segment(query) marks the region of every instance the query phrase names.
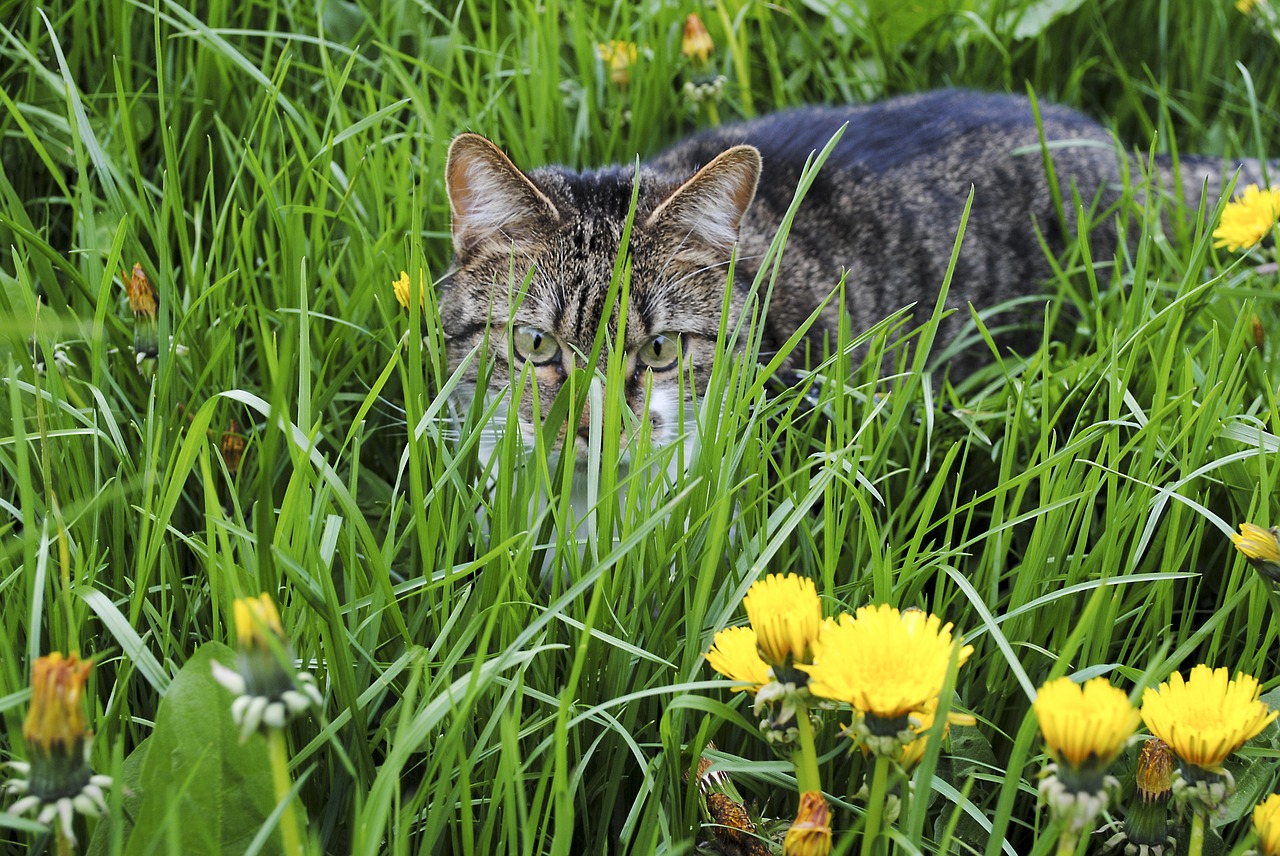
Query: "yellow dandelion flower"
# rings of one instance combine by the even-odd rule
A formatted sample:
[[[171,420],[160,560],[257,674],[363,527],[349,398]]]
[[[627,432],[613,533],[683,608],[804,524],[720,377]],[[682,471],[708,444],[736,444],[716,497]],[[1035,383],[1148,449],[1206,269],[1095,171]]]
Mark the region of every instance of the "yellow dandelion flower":
[[[830,826],[830,808],[820,791],[807,791],[802,794],[796,819],[786,833],[783,845],[783,856],[826,856],[832,851],[832,834]]]
[[[1234,7],[1242,14],[1247,15],[1251,14],[1253,8],[1257,0],[1237,0]]]
[[[794,663],[810,662],[812,646],[819,634],[822,623],[821,606],[813,581],[793,574],[772,574],[752,584],[743,600],[743,604],[755,633],[763,660],[774,666],[788,666]]]
[[[705,65],[715,50],[715,45],[703,22],[697,13],[691,13],[687,18],[684,26],[681,50],[683,55],[699,66]]]
[[[772,680],[769,666],[760,658],[755,631],[747,627],[732,627],[721,631],[714,636],[713,645],[707,655],[708,664],[718,672],[743,685],[733,687],[735,691],[757,691]]]
[[[1253,828],[1259,839],[1258,844],[1264,856],[1280,856],[1280,795],[1272,794],[1256,806],[1253,813]]]
[[[1237,549],[1261,575],[1274,582],[1280,582],[1280,528],[1265,529],[1250,523],[1242,523],[1239,534],[1234,533],[1230,536]]]
[[[277,609],[268,594],[264,593],[257,598],[249,597],[237,599],[233,606],[238,645],[243,649],[267,650],[270,645],[266,632],[272,633],[277,640],[285,637]]]
[[[397,301],[403,308],[408,309],[411,291],[411,284],[409,276],[406,271],[401,271],[399,278],[392,283],[393,291]],[[420,272],[419,292],[420,306],[426,308],[426,292],[425,275]]]
[[[609,71],[611,80],[614,84],[625,87],[629,84],[631,67],[636,63],[639,55],[638,47],[633,42],[617,40],[597,44],[597,55]]]
[[[1280,562],[1280,544],[1277,540],[1276,530],[1268,530],[1250,523],[1242,523],[1240,527],[1241,532],[1230,536],[1237,549],[1251,561],[1260,560],[1272,562]]]
[[[842,614],[837,622],[829,622],[816,643],[813,665],[800,667],[810,674],[810,690],[814,695],[850,703],[856,710],[880,719],[898,719],[923,708],[938,696],[945,680],[953,644],[951,623],[943,624],[937,616],[914,610],[903,612],[886,605],[861,607],[854,616]],[[971,645],[959,650],[959,663],[963,664],[974,650]]]
[[[1186,681],[1178,671],[1157,688],[1147,688],[1143,694],[1142,718],[1153,735],[1165,742],[1183,762],[1206,770],[1217,771],[1226,759],[1247,741],[1258,734],[1277,716],[1259,697],[1259,684],[1255,678],[1240,673],[1231,681],[1225,668],[1214,669],[1202,664],[1194,667]]]
[[[393,289],[397,302],[403,307],[407,309],[409,306],[410,280],[407,272],[401,271],[399,279],[393,282]]]
[[[1242,195],[1225,206],[1218,227],[1213,233],[1215,247],[1224,247],[1230,251],[1251,247],[1263,239],[1276,223],[1280,212],[1280,189],[1260,189],[1255,183],[1246,187]]]
[[[1049,682],[1042,686],[1033,705],[1048,752],[1057,761],[1077,769],[1106,767],[1114,760],[1139,725],[1140,715],[1122,690],[1112,686],[1106,677],[1093,678],[1081,685],[1066,676]]]

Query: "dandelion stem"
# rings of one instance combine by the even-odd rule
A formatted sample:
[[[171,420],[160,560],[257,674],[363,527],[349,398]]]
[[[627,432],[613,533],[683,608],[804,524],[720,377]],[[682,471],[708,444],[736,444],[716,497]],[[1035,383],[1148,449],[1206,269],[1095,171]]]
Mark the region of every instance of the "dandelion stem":
[[[1078,835],[1072,833],[1068,826],[1064,826],[1058,838],[1057,856],[1070,856],[1075,852],[1078,840]]]
[[[821,781],[813,730],[807,706],[800,706],[796,717],[797,729],[799,737],[799,748],[793,754],[793,760],[799,793],[821,792]]]
[[[1203,850],[1205,834],[1205,817],[1204,813],[1200,811],[1196,811],[1193,816],[1188,848],[1188,852],[1189,856],[1200,856]]]
[[[286,742],[282,730],[277,728],[272,728],[267,730],[267,735],[275,796],[277,803],[286,802],[280,818],[280,826],[283,845],[283,853],[287,856],[302,856],[303,852],[302,844],[298,832],[298,826],[294,811],[294,804],[290,795],[291,781],[288,769],[288,762]]]
[[[875,851],[875,843],[879,835],[884,806],[886,801],[888,773],[891,762],[887,755],[877,753],[867,810],[867,820],[863,835],[861,852],[862,856],[871,856]]]
[[[72,856],[74,849],[70,839],[64,834],[59,823],[55,828],[56,829],[55,836],[58,856]]]

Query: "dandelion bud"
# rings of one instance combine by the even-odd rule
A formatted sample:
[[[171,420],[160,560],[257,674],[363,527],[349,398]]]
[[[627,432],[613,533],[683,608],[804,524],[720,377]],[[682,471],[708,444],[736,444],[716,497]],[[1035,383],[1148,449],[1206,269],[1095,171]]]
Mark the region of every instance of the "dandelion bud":
[[[135,336],[134,347],[138,365],[148,359],[155,359],[158,355],[157,324],[157,294],[139,262],[134,264],[131,276],[122,273],[130,306],[135,322]]]
[[[241,598],[234,602],[238,654],[236,670],[229,669],[214,660],[212,667],[215,679],[236,696],[231,708],[232,717],[240,727],[242,741],[259,728],[279,730],[293,717],[310,707],[322,705],[322,698],[311,674],[297,670],[275,606],[266,593],[256,598]]]
[[[1280,795],[1272,794],[1256,806],[1253,813],[1253,828],[1259,839],[1258,843],[1261,853],[1265,856],[1280,856]]]
[[[35,660],[32,670],[32,699],[22,732],[30,755],[28,762],[11,762],[9,766],[23,778],[14,778],[5,783],[4,790],[20,797],[6,812],[16,816],[34,810],[38,822],[47,824],[58,818],[60,837],[71,843],[76,841],[72,827],[73,815],[80,813],[96,817],[106,810],[104,790],[112,785],[111,777],[94,774],[87,763],[92,734],[86,730],[82,700],[83,690],[92,666],[91,662],[79,660],[75,654],[65,658],[61,653],[55,652]]]
[[[786,834],[783,845],[783,856],[826,856],[832,851],[832,832],[830,826],[830,808],[820,791],[807,791],[802,794],[797,817]]]
[[[700,17],[697,13],[692,13],[687,17],[684,27],[681,49],[682,54],[692,62],[698,68],[706,65],[715,49],[714,43]]]
[[[631,42],[616,40],[612,40],[607,43],[601,43],[597,45],[597,55],[609,72],[611,82],[620,87],[626,87],[630,81],[630,69],[636,63],[639,53],[637,46]]]
[[[1158,853],[1170,844],[1167,805],[1172,793],[1172,783],[1174,768],[1174,755],[1168,746],[1157,738],[1150,738],[1144,744],[1137,763],[1135,800],[1126,814],[1124,829],[1124,840],[1127,845],[1151,848]]]

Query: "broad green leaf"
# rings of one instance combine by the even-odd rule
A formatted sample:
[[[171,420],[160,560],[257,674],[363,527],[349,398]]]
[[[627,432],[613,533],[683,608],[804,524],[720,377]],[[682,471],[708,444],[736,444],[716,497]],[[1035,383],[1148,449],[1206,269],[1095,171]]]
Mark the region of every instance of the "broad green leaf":
[[[124,852],[130,856],[155,853],[212,854],[241,854],[275,806],[266,741],[256,733],[242,745],[230,714],[231,694],[214,680],[210,665],[215,659],[230,667],[234,665],[234,653],[221,643],[209,642],[196,652],[174,679],[160,704],[155,728],[137,786],[142,802]]]
[[[1038,37],[1047,30],[1052,23],[1059,18],[1075,11],[1083,5],[1084,0],[1041,0],[1023,7],[1017,14],[1013,35],[1014,39],[1020,41]]]
[[[121,777],[114,785],[121,789],[124,809],[121,819],[124,829],[123,840],[127,840],[134,826],[134,821],[139,815],[142,803],[141,792],[141,781],[142,773],[153,739],[147,737],[123,761]],[[98,823],[86,852],[86,856],[105,856],[110,852],[111,830],[109,822],[103,821]]]

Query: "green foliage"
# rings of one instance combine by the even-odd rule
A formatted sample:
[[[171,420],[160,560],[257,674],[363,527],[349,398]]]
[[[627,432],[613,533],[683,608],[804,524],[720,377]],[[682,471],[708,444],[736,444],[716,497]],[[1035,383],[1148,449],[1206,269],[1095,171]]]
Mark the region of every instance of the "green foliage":
[[[1224,4],[1118,0],[801,4],[732,0],[696,6],[715,41],[726,94],[714,111],[684,102],[680,34],[688,8],[656,3],[264,3],[61,3],[0,14],[0,688],[0,750],[18,758],[30,659],[43,651],[76,650],[99,661],[86,693],[95,740],[91,764],[132,784],[94,829],[94,853],[143,852],[165,828],[240,847],[273,823],[260,744],[238,745],[225,693],[207,677],[236,597],[272,593],[298,657],[320,677],[326,712],[290,725],[291,764],[314,853],[690,853],[703,815],[685,774],[699,752],[716,760],[759,814],[778,822],[795,812],[792,769],[760,739],[750,710],[702,662],[713,632],[741,620],[740,596],[762,572],[811,575],[833,614],[872,601],[924,607],[945,617],[978,649],[958,677],[954,702],[980,722],[957,732],[899,826],[922,852],[1032,852],[1046,825],[1034,795],[1042,757],[1029,697],[1050,676],[1106,674],[1127,690],[1204,661],[1277,681],[1277,628],[1266,591],[1226,538],[1239,521],[1274,524],[1279,423],[1274,250],[1238,257],[1213,249],[1204,217],[1138,194],[1092,219],[1118,223],[1132,239],[1116,259],[1091,259],[1081,241],[1046,288],[1045,344],[955,384],[921,378],[894,334],[931,338],[936,307],[924,303],[844,340],[868,355],[859,369],[838,358],[792,389],[757,367],[758,347],[743,330],[747,359],[725,350],[699,415],[699,454],[636,447],[628,470],[614,440],[591,452],[591,515],[570,503],[574,472],[547,454],[548,441],[594,383],[581,376],[528,448],[510,431],[484,473],[475,452],[486,413],[453,414],[434,297],[405,314],[389,288],[401,270],[438,279],[450,257],[442,168],[449,139],[464,129],[489,134],[522,166],[632,162],[701,125],[800,103],[853,101],[944,85],[1035,92],[1098,116],[1130,151],[1280,153],[1277,40],[1262,19]],[[844,752],[835,715],[817,734],[840,841],[859,836],[861,758]],[[157,290],[159,355],[140,367],[120,274],[139,261]],[[1277,786],[1269,735],[1241,757],[1242,791],[1217,839],[1239,841],[1248,800]],[[595,46],[613,38],[643,46],[626,88],[612,83]],[[989,307],[978,307],[965,339],[917,352],[938,367],[957,349],[990,348]],[[29,825],[3,819],[0,843],[27,842]],[[624,415],[606,405],[600,436],[617,437]],[[882,365],[904,374],[886,387]]]
[[[265,738],[256,733],[243,743],[228,714],[229,692],[214,680],[210,665],[216,659],[229,669],[235,667],[235,654],[223,644],[212,641],[201,646],[180,670],[160,702],[153,732],[124,761],[127,805],[125,854],[180,852],[190,854],[244,853],[275,806]],[[107,853],[109,825],[99,824],[90,852]]]

